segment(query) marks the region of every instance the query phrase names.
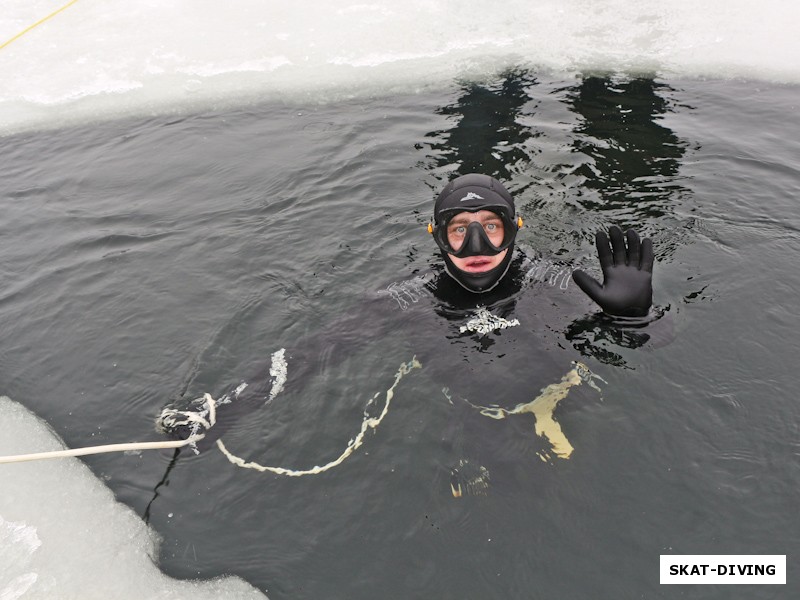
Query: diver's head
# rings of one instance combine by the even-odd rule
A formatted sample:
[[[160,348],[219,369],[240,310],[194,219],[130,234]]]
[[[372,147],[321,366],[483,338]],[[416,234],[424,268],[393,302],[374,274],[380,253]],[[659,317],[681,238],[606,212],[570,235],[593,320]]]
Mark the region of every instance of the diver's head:
[[[511,261],[515,236],[521,224],[521,219],[515,218],[514,199],[498,180],[486,175],[468,174],[452,180],[437,197],[434,209],[434,223],[428,227],[442,253],[447,273],[470,292],[486,292],[495,287],[507,272]]]

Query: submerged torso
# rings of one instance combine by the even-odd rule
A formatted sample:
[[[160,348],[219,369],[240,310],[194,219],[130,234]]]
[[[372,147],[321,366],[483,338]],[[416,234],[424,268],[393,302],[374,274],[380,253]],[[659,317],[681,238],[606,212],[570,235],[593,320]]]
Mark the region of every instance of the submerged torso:
[[[460,480],[464,494],[477,491],[489,480],[508,479],[519,465],[533,461],[569,459],[573,445],[557,421],[557,414],[577,408],[589,398],[600,399],[596,389],[584,384],[580,353],[570,344],[566,336],[576,318],[592,313],[592,305],[572,283],[570,266],[541,259],[535,260],[519,255],[501,284],[486,294],[465,292],[445,271],[390,285],[380,294],[393,302],[395,315],[386,317],[404,323],[398,332],[421,362],[427,379],[431,384],[430,401],[448,403],[452,416],[441,436],[444,460],[441,468],[453,470],[454,495]]]
[[[444,272],[392,284],[380,293],[393,303],[394,312],[405,313],[394,317],[407,323],[401,332],[433,378],[453,394],[491,402],[507,408],[528,400],[542,387],[561,377],[579,356],[566,342],[564,334],[573,319],[591,309],[591,305],[571,282],[571,267],[553,262],[518,256],[501,284],[492,291],[483,294],[469,293]]]

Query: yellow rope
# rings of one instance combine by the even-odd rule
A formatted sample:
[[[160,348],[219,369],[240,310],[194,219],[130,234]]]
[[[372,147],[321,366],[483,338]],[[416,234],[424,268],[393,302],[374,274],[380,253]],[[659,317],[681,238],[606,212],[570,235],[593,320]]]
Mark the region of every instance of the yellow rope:
[[[0,45],[0,50],[1,50],[19,38],[33,29],[69,7],[77,2],[79,0],[71,0],[71,1],[25,29],[16,35]]]

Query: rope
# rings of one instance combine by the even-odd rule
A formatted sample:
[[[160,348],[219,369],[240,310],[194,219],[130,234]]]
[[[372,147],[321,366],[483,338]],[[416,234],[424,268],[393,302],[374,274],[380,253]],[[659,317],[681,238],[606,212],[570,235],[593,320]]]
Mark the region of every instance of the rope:
[[[0,44],[0,50],[1,50],[27,33],[36,27],[40,25],[77,2],[79,0],[72,0],[43,18],[28,27],[8,40]]]
[[[181,428],[188,428],[190,435],[185,440],[154,442],[141,442],[114,444],[56,451],[0,457],[0,464],[56,458],[72,457],[103,453],[138,450],[180,448],[188,445],[198,454],[196,445],[216,423],[217,405],[229,403],[233,400],[229,394],[216,400],[207,392],[203,397],[194,400],[189,404],[199,410],[180,410],[170,407],[164,408],[156,421],[157,429],[165,433],[177,431]],[[340,456],[327,464],[304,470],[296,470],[279,467],[266,467],[253,462],[247,462],[229,452],[220,439],[216,445],[232,464],[240,467],[295,477],[322,473],[340,464],[362,445],[367,431],[378,427],[388,412],[395,388],[403,377],[413,369],[422,367],[414,356],[410,362],[401,364],[392,386],[387,390],[384,406],[379,416],[371,417],[365,412],[360,431],[348,444]],[[283,349],[273,354],[273,366],[269,373],[274,377],[273,386],[268,402],[281,390],[286,379],[286,365]],[[248,385],[242,384],[234,390],[233,397],[238,398],[239,393]],[[375,394],[366,407],[368,407],[375,401],[379,394]]]
[[[198,440],[185,439],[187,440],[152,442],[141,442],[114,444],[57,451],[46,452],[0,457],[0,464],[11,463],[57,458],[84,456],[93,454],[139,450],[159,449],[180,448]]]
[[[192,434],[187,439],[172,441],[122,443],[46,452],[7,456],[0,456],[0,464],[14,463],[47,459],[82,456],[103,453],[158,449],[170,449],[191,446],[196,450],[196,442],[204,438],[206,431],[216,423],[216,402],[209,394],[205,394],[204,398],[206,409],[204,413],[183,413],[184,419],[180,424],[192,424]],[[171,417],[175,418],[173,414],[166,415],[162,413],[160,420]]]
[[[369,417],[366,412],[359,433],[352,439],[339,457],[322,466],[315,466],[309,469],[297,470],[281,467],[266,466],[253,462],[247,462],[243,459],[231,453],[220,439],[217,440],[216,445],[232,464],[242,468],[251,469],[261,472],[270,472],[280,475],[295,477],[319,474],[339,465],[360,447],[368,430],[377,428],[387,414],[396,388],[402,378],[413,369],[422,367],[420,363],[414,356],[409,363],[402,363],[396,374],[394,383],[386,392],[386,399],[380,415],[376,417]],[[370,401],[368,407],[380,395],[376,394]]]

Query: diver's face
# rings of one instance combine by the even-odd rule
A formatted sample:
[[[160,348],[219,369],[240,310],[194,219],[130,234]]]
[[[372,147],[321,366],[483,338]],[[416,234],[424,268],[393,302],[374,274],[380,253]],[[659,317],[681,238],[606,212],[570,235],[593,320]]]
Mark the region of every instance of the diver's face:
[[[448,241],[454,250],[458,251],[463,244],[467,233],[467,227],[473,222],[478,222],[482,227],[491,243],[498,247],[502,244],[504,237],[504,227],[502,219],[494,212],[487,210],[480,210],[476,212],[461,212],[452,217],[447,226],[447,233]],[[491,270],[501,264],[508,251],[508,247],[498,254],[491,256],[480,255],[461,258],[448,254],[454,265],[460,270],[470,273],[479,273]]]

